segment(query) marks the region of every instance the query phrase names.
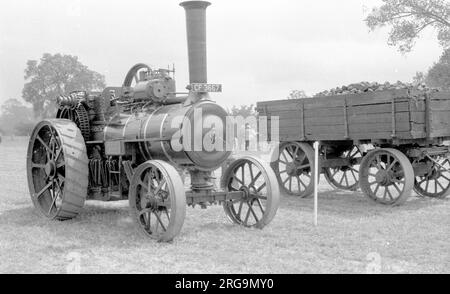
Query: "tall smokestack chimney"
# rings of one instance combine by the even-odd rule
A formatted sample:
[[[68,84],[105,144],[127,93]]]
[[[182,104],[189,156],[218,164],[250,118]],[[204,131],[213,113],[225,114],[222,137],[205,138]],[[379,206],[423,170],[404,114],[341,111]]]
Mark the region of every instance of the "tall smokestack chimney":
[[[187,36],[189,60],[189,65],[190,83],[207,83],[207,55],[206,50],[207,46],[206,41],[206,8],[212,4],[205,1],[187,1],[181,3],[180,6],[184,7],[186,12]]]

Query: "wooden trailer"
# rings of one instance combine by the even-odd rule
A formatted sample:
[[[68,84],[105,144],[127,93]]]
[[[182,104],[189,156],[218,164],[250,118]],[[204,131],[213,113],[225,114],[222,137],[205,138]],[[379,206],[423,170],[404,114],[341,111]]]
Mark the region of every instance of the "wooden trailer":
[[[445,145],[445,141],[450,140],[450,92],[424,92],[404,89],[351,95],[264,102],[258,103],[257,110],[261,116],[268,116],[269,124],[274,121],[275,117],[279,117],[279,130],[280,148],[272,164],[282,188],[286,193],[302,197],[308,197],[313,193],[314,153],[312,146],[313,142],[320,141],[321,145],[320,169],[328,181],[335,188],[347,190],[356,190],[359,186],[370,199],[385,205],[401,205],[408,199],[413,189],[421,196],[440,198],[446,197],[450,190],[450,174],[449,147]]]

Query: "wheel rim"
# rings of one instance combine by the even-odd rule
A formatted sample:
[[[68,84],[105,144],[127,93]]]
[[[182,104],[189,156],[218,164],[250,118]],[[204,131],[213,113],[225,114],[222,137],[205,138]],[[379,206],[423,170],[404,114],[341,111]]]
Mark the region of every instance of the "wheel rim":
[[[378,203],[386,205],[399,205],[404,203],[408,198],[412,191],[414,180],[414,174],[412,166],[407,157],[397,150],[389,149],[373,151],[363,159],[360,172],[360,186],[363,191],[369,198]]]
[[[415,192],[421,196],[435,198],[443,198],[447,197],[450,191],[450,161],[448,158],[441,156],[432,156],[433,161],[428,159],[426,163],[430,165],[429,171],[424,175],[416,176],[415,181],[414,188]]]
[[[360,164],[357,162],[360,162],[363,155],[359,148],[355,145],[354,148],[349,151],[346,151],[341,154],[340,157],[341,158],[350,160],[351,164],[350,166],[331,168],[325,168],[325,176],[327,180],[331,186],[337,189],[352,191],[356,191],[359,186],[359,172]]]
[[[65,163],[64,150],[61,139],[56,129],[51,124],[47,123],[36,130],[30,141],[29,160],[29,169],[31,178],[29,182],[30,190],[32,197],[34,203],[47,218],[56,218],[61,209],[65,183]]]
[[[166,163],[154,161],[145,163],[139,167],[135,174],[130,192],[130,204],[134,211],[136,222],[139,228],[146,236],[159,241],[169,242],[180,232],[185,216],[185,198],[184,189],[181,178],[174,167],[169,168]],[[184,204],[182,203],[184,198]]]
[[[310,145],[299,143],[287,143],[280,146],[278,160],[273,164],[280,186],[285,193],[300,197],[307,197],[312,194],[314,186],[313,174],[314,166],[314,151]]]
[[[278,208],[279,202],[279,192],[275,175],[269,166],[254,159],[246,158],[248,159],[241,159],[232,164],[227,170],[222,180],[222,185],[226,191],[241,191],[245,195],[242,199],[226,202],[224,206],[226,214],[232,222],[245,227],[251,227],[262,228],[272,221]]]

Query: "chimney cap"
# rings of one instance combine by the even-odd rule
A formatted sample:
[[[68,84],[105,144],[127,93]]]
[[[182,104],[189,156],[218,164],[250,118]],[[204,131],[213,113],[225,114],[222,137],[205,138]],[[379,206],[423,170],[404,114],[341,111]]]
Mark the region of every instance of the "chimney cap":
[[[186,9],[202,9],[206,8],[211,5],[211,3],[206,1],[187,1],[180,3],[180,6],[184,7]]]

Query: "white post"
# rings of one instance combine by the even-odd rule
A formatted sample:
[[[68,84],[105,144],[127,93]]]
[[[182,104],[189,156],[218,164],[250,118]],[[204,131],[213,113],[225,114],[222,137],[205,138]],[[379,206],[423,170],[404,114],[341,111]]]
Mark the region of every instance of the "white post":
[[[320,174],[319,167],[319,156],[320,142],[316,142],[314,143],[315,155],[315,160],[314,164],[315,166],[314,171],[315,169],[314,178],[314,226],[318,226],[318,194],[319,178]]]

